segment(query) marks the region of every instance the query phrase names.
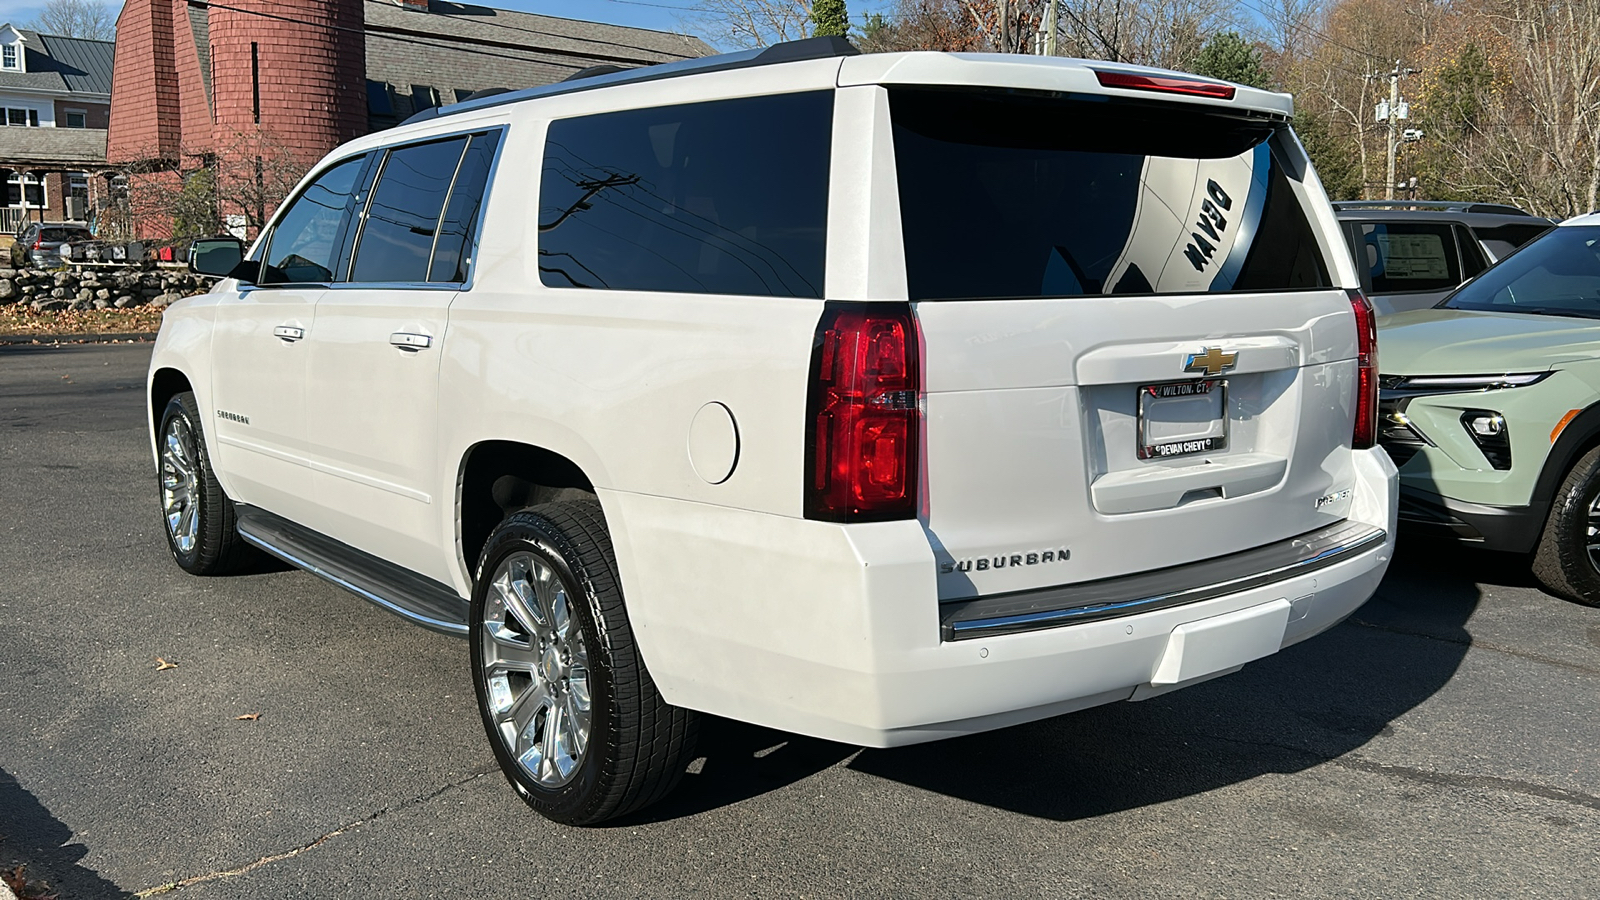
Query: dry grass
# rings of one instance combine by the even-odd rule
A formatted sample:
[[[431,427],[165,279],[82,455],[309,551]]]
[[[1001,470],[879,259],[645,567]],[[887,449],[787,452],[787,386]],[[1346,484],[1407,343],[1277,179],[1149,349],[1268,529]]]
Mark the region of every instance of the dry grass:
[[[163,310],[150,307],[74,311],[36,312],[24,303],[0,305],[0,335],[72,335],[156,332],[160,327]]]

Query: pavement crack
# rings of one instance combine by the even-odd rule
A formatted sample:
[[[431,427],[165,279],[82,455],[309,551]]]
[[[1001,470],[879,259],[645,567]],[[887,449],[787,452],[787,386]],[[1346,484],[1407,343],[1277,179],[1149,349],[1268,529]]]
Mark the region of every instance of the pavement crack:
[[[1579,791],[1548,786],[1524,780],[1488,775],[1473,775],[1450,773],[1382,763],[1356,756],[1331,756],[1305,747],[1269,741],[1254,740],[1211,734],[1201,734],[1207,739],[1265,749],[1275,749],[1297,754],[1353,771],[1388,776],[1441,787],[1473,789],[1488,789],[1541,798],[1600,812],[1600,796]]]
[[[1600,812],[1600,797],[1579,791],[1557,788],[1522,780],[1488,775],[1469,775],[1449,773],[1384,764],[1356,757],[1342,757],[1330,760],[1335,765],[1351,770],[1396,777],[1437,786],[1460,788],[1485,788],[1542,798]]]
[[[202,883],[243,875],[263,866],[299,856],[334,838],[375,822],[390,815],[425,803],[498,770],[487,769],[472,773],[429,792],[382,808],[365,817],[328,832],[306,843],[278,853],[266,855],[241,866],[196,875],[137,891],[133,897],[145,898],[166,893]]]
[[[1473,648],[1493,651],[1530,661],[1555,666],[1588,675],[1600,677],[1600,669],[1585,665],[1542,655],[1529,653],[1509,647],[1471,638],[1462,639],[1442,636],[1421,631],[1397,628],[1351,617],[1347,623],[1357,626],[1403,636],[1408,636]]]

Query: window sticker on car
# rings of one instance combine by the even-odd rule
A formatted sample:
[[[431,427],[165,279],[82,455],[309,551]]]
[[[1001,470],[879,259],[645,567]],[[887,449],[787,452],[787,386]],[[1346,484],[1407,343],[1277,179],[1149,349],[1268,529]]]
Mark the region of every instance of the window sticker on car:
[[[1448,277],[1448,268],[1444,243],[1439,235],[1428,233],[1402,234],[1391,230],[1376,235],[1378,252],[1388,279],[1439,279]]]

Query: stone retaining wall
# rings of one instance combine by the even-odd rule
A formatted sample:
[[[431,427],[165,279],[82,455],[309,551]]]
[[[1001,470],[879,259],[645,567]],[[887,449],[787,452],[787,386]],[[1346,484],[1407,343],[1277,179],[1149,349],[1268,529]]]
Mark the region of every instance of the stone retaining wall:
[[[0,305],[27,304],[36,312],[72,309],[77,310],[149,306],[164,307],[181,298],[207,292],[217,279],[184,271],[132,267],[120,268],[99,267],[90,269],[64,271],[0,268]]]

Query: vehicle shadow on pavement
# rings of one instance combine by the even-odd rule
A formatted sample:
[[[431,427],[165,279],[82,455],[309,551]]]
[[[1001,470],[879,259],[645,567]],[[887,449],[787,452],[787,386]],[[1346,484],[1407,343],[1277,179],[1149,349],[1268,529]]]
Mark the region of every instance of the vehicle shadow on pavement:
[[[868,750],[713,717],[703,718],[700,758],[680,786],[662,803],[610,824],[617,826],[674,820],[736,803],[795,784],[835,765],[967,801],[1052,820],[1081,819],[1177,799],[1247,781],[1264,774],[1299,772],[1357,750],[1449,683],[1472,642],[1465,625],[1480,602],[1479,584],[1531,586],[1523,560],[1448,543],[1402,539],[1396,559],[1375,597],[1343,625],[1223,678],[1141,703],[1119,703],[985,734],[891,750]]]
[[[135,896],[101,877],[93,870],[79,864],[89,851],[81,843],[71,843],[73,834],[70,828],[58,820],[8,772],[0,768],[0,870],[9,871],[19,865],[27,866],[24,874],[30,884],[49,885],[44,894],[74,900],[99,900],[103,898],[131,898]]]
[[[727,806],[786,787],[832,767],[861,752],[861,748],[793,734],[713,716],[701,716],[699,754],[682,782],[666,799],[639,812],[605,824],[611,827],[625,827],[652,822],[672,821]]]
[[[864,751],[849,764],[855,770],[968,801],[1053,820],[1074,820],[1160,803],[1232,785],[1266,774],[1299,772],[1357,750],[1374,738],[1391,732],[1391,723],[1444,687],[1460,665],[1472,641],[1464,626],[1481,600],[1476,582],[1526,584],[1519,561],[1449,545],[1404,541],[1379,592],[1345,624],[1223,678],[1141,703],[1120,703],[990,733],[895,750]]]

